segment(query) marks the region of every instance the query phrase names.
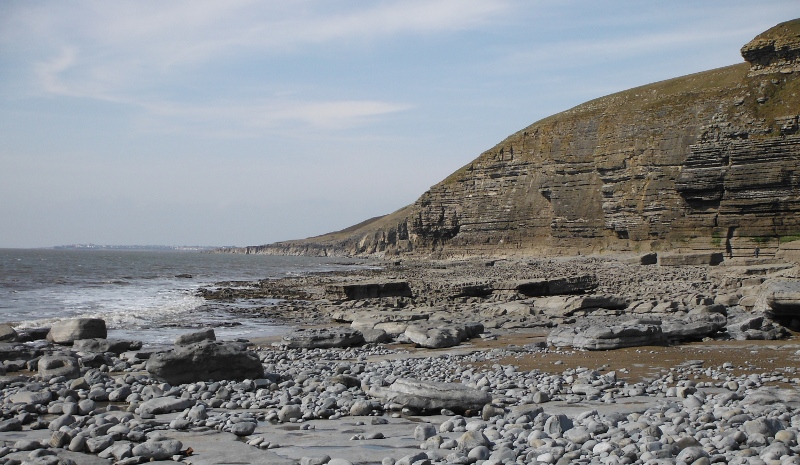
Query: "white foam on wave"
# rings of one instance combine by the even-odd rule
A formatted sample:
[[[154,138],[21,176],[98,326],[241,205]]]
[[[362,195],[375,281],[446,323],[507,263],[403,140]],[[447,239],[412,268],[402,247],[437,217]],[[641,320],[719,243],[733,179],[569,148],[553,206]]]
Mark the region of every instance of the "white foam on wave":
[[[170,283],[163,283],[159,285],[105,286],[58,289],[50,289],[48,298],[54,308],[50,311],[9,315],[20,322],[17,327],[21,329],[48,326],[54,322],[66,318],[103,318],[109,328],[142,329],[179,323],[184,321],[186,314],[196,309],[205,302],[203,298],[195,295],[191,289],[170,287]]]

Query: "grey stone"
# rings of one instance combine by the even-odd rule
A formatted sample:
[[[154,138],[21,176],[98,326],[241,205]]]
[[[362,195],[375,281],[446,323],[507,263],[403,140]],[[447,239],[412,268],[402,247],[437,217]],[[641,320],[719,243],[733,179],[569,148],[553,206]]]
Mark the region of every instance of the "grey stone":
[[[237,436],[247,436],[251,435],[256,430],[257,424],[253,422],[249,422],[245,421],[246,422],[241,422],[234,424],[231,428],[231,432]]]
[[[141,349],[142,345],[142,341],[134,341],[115,339],[94,338],[90,339],[79,339],[74,341],[72,350],[84,352],[103,353],[110,352],[118,355],[124,352]]]
[[[177,337],[174,342],[175,345],[187,345],[203,341],[216,341],[216,336],[213,328],[208,329],[182,334]]]
[[[139,406],[140,413],[151,414],[159,414],[168,413],[176,411],[180,411],[193,406],[196,400],[171,397],[159,397],[146,401]]]
[[[95,318],[79,318],[77,319],[64,320],[54,323],[51,327],[48,336],[49,341],[59,344],[72,344],[75,340],[82,339],[103,338],[107,338],[107,328],[104,320]]]
[[[11,325],[7,324],[0,324],[0,342],[16,342],[18,335],[15,329]]]
[[[264,374],[263,366],[255,353],[247,349],[246,345],[239,343],[226,343],[211,341],[204,341],[184,346],[176,346],[173,350],[152,355],[146,364],[146,369],[153,378],[173,384],[181,384],[199,381],[218,380],[237,380],[263,378]]]
[[[56,377],[62,376],[68,379],[72,379],[77,378],[80,374],[80,369],[77,359],[73,357],[64,355],[50,355],[39,358],[38,365],[38,372],[39,376],[46,380]]]
[[[163,460],[179,454],[183,446],[182,441],[171,439],[150,439],[145,442],[134,446],[132,453],[135,456],[140,456],[148,459]]]
[[[451,383],[444,383],[400,378],[388,387],[371,386],[367,388],[367,393],[384,401],[397,403],[403,406],[421,410],[438,411],[442,409],[457,411],[473,410],[478,411],[491,401],[491,395],[486,392],[470,388],[461,384]]]

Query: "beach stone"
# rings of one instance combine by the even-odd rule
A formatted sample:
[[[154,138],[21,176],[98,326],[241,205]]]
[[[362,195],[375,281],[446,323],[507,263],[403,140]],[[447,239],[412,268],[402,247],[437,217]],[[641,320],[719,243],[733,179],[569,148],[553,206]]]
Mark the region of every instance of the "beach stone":
[[[17,418],[11,418],[9,419],[0,421],[0,432],[17,431],[22,431],[22,422]]]
[[[378,344],[391,342],[392,338],[387,332],[382,329],[371,328],[371,329],[360,329],[366,343],[373,343]]]
[[[203,341],[185,346],[176,346],[173,350],[154,354],[147,360],[146,367],[149,374],[155,379],[177,385],[199,381],[218,380],[236,380],[264,378],[264,372],[263,365],[255,353],[247,349],[246,344],[230,342]]]
[[[701,458],[706,458],[710,455],[702,447],[692,446],[694,447],[687,447],[680,451],[676,458],[676,461],[691,464]]]
[[[478,411],[491,401],[491,394],[456,383],[447,383],[401,378],[392,383],[389,387],[369,386],[366,392],[370,396],[378,398],[388,403],[396,403],[402,406],[420,410],[437,411],[444,409],[461,412],[468,410]]]
[[[207,328],[209,329],[182,334],[175,339],[174,344],[177,345],[183,346],[203,341],[215,341],[216,337],[215,332],[213,328]]]
[[[566,415],[560,414],[549,416],[544,425],[544,430],[551,438],[560,438],[566,430],[567,431],[573,427],[573,422]]]
[[[5,324],[0,324],[0,342],[15,342],[18,337],[18,333],[11,325],[3,323]]]
[[[70,345],[76,340],[82,339],[103,338],[107,338],[107,328],[104,320],[96,318],[79,318],[75,319],[64,320],[54,323],[51,327],[47,339],[52,342],[59,344]]]
[[[0,361],[24,360],[25,361],[32,359],[42,354],[41,349],[26,344],[6,342],[0,342]]]
[[[46,380],[56,377],[63,377],[69,379],[77,378],[80,374],[80,370],[78,361],[75,357],[63,355],[48,355],[40,358],[38,362],[38,373],[40,377]]]
[[[301,419],[303,414],[301,406],[294,404],[291,405],[285,405],[279,410],[278,415],[278,420],[282,422],[288,422],[294,419]]]
[[[73,350],[82,352],[103,353],[110,352],[118,355],[128,351],[138,350],[142,348],[142,342],[116,339],[93,338],[91,339],[79,339],[74,341],[73,346]]]
[[[173,397],[159,397],[146,401],[139,406],[140,413],[145,414],[160,414],[183,410],[192,407],[196,401],[192,399],[179,398]]]
[[[295,349],[334,348],[342,348],[362,345],[365,341],[363,334],[359,331],[351,328],[344,328],[338,327],[336,328],[307,329],[296,331],[284,337],[281,344],[286,348]]]
[[[114,441],[112,437],[107,435],[102,436],[94,437],[87,438],[86,443],[86,448],[89,452],[93,453],[97,453],[102,451],[112,445]]]
[[[149,439],[143,443],[134,446],[132,452],[133,456],[140,456],[147,459],[162,460],[167,459],[179,454],[183,446],[181,441],[173,439]]]
[[[372,412],[374,408],[372,403],[368,401],[364,400],[358,400],[353,403],[350,409],[350,415],[355,416],[361,416],[368,415]]]
[[[52,393],[48,390],[43,390],[41,391],[19,391],[9,396],[9,401],[12,403],[20,403],[32,405],[48,404],[52,398]]]
[[[323,455],[319,456],[303,456],[300,460],[300,465],[324,465],[328,463],[332,458],[328,455]]]
[[[477,447],[482,446],[489,448],[491,446],[491,442],[486,436],[482,430],[471,430],[463,433],[457,440],[458,450],[465,451],[471,451]]]
[[[247,436],[252,435],[258,425],[254,422],[249,422],[245,421],[234,424],[231,428],[231,432],[237,436]]]
[[[435,436],[437,434],[437,430],[435,426],[429,423],[417,425],[414,431],[414,439],[418,441],[424,441],[431,437]]]

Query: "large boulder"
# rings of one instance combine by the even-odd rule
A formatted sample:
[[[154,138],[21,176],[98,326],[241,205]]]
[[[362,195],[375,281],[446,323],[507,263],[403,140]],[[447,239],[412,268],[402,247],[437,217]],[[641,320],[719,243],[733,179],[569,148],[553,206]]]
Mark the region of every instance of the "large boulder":
[[[683,318],[669,318],[662,321],[661,328],[663,336],[667,339],[673,341],[698,340],[713,335],[726,327],[727,319],[723,314],[711,312],[700,312],[695,314],[690,314]]]
[[[595,324],[584,326],[561,326],[552,330],[547,339],[548,344],[558,347],[572,347],[577,349],[596,350],[608,350],[620,348],[650,345],[660,345],[664,343],[665,339],[660,325],[632,322],[617,325]]]
[[[53,324],[48,335],[47,339],[55,343],[69,345],[73,344],[75,340],[82,339],[103,338],[107,338],[107,328],[104,320],[96,318],[80,318],[60,321]]]
[[[15,329],[11,325],[7,324],[0,324],[0,342],[16,342],[18,335]]]
[[[366,386],[366,393],[387,403],[394,403],[406,407],[426,411],[435,411],[446,409],[462,412],[469,410],[478,411],[491,401],[492,397],[489,393],[468,387],[462,384],[436,382],[402,378],[397,380],[388,387],[378,386]]]
[[[209,341],[204,341],[185,346],[177,346],[169,351],[153,354],[146,363],[146,369],[153,378],[173,384],[181,384],[200,381],[217,380],[236,380],[260,378],[264,377],[264,369],[257,355],[242,343]]]
[[[483,325],[479,324],[447,324],[430,322],[428,323],[421,323],[409,324],[404,333],[407,338],[418,346],[426,348],[445,348],[455,346],[465,340],[475,336],[483,332]]]
[[[778,317],[793,317],[800,316],[800,279],[786,278],[774,278],[766,281],[761,285],[761,290],[758,296],[756,305],[768,315]]]
[[[283,347],[294,349],[303,348],[307,349],[318,348],[339,348],[356,346],[364,344],[365,340],[363,334],[356,329],[339,327],[337,328],[309,329],[296,331],[284,337],[282,343]]]

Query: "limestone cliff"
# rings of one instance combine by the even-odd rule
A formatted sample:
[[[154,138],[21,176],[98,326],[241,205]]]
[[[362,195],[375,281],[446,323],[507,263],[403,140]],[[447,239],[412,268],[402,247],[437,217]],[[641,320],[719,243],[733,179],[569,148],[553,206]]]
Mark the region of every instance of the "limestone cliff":
[[[540,121],[512,135],[424,193],[415,203],[387,216],[376,218],[339,232],[313,238],[245,248],[239,252],[326,255],[404,254],[409,253],[442,255],[621,250],[711,249],[733,254],[749,253],[756,246],[769,253],[780,241],[800,235],[800,136],[797,129],[800,110],[800,19],[778,25],[755,38],[741,49],[745,63],[656,83],[596,99]]]

